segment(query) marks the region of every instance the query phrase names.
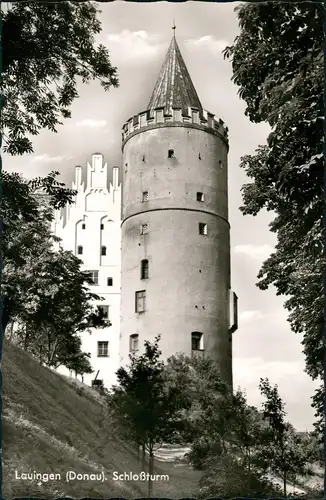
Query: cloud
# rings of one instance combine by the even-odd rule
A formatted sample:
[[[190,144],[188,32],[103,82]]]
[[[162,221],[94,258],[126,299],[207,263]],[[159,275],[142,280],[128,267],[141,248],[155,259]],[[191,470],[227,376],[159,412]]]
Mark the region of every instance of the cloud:
[[[239,320],[242,322],[249,322],[259,320],[263,318],[265,316],[264,315],[261,311],[255,310],[249,310],[245,311],[242,311],[239,316]]]
[[[53,163],[59,163],[63,161],[72,159],[72,157],[70,156],[51,156],[47,154],[45,154],[41,155],[35,156],[31,158],[31,162]]]
[[[76,126],[78,127],[97,128],[102,128],[106,126],[108,121],[104,120],[84,119],[84,120],[76,122]]]
[[[139,65],[139,60],[152,58],[156,56],[162,46],[158,42],[158,38],[148,34],[146,31],[135,31],[123,30],[122,32],[114,34],[106,34],[106,42],[108,43],[111,50],[111,55],[113,60],[120,59],[125,62],[127,60],[129,64],[133,62]]]
[[[245,244],[243,245],[236,245],[233,249],[234,254],[246,255],[254,259],[263,260],[267,259],[274,250],[272,246],[267,244],[263,245],[257,245]]]
[[[215,55],[221,55],[222,51],[230,44],[225,40],[221,39],[217,39],[212,35],[207,35],[202,37],[193,39],[189,39],[185,41],[185,44],[192,48],[196,48],[203,49],[206,51],[208,50]]]

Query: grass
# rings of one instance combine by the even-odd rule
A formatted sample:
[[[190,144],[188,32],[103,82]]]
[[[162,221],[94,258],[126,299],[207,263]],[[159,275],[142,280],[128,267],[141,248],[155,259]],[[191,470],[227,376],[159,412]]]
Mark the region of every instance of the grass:
[[[112,476],[114,471],[139,473],[141,469],[135,450],[115,436],[108,420],[102,398],[90,388],[84,387],[40,365],[25,352],[13,345],[4,342],[2,369],[3,375],[3,476],[2,495],[7,500],[17,497],[33,497],[51,498],[68,496],[73,497],[122,497],[126,499],[147,496],[147,483],[142,481],[114,481]],[[155,481],[153,487],[153,496],[176,498],[195,496],[201,473],[193,470],[186,463],[179,466],[172,463],[155,461],[155,474],[164,474],[169,476],[169,481]],[[65,478],[67,471],[92,474],[104,471],[107,481],[78,480],[66,482]],[[41,473],[53,473],[61,475],[61,480],[50,481],[24,480],[17,478],[16,474],[34,472]]]

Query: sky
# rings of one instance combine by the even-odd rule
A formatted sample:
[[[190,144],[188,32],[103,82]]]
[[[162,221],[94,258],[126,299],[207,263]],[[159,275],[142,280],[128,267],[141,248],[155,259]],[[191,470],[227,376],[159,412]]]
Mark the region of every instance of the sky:
[[[61,179],[71,187],[75,165],[85,166],[95,152],[102,152],[109,166],[121,166],[121,129],[125,121],[146,108],[172,36],[172,27],[175,20],[177,40],[203,107],[224,120],[229,129],[229,219],[231,226],[231,254],[232,288],[239,297],[239,327],[233,337],[233,364],[234,386],[245,390],[250,404],[260,407],[261,400],[258,388],[260,378],[268,377],[272,384],[278,384],[280,394],[286,403],[288,418],[297,430],[312,430],[313,415],[310,398],[316,386],[304,372],[305,366],[300,337],[291,332],[283,305],[285,298],[276,296],[276,289],[260,291],[256,285],[258,272],[262,263],[273,251],[276,236],[269,232],[268,225],[272,218],[271,214],[262,213],[255,217],[242,215],[239,209],[242,203],[241,186],[248,181],[239,165],[241,156],[254,153],[259,144],[265,144],[269,129],[267,124],[252,124],[245,115],[245,103],[237,96],[237,88],[231,80],[232,74],[231,62],[223,59],[222,50],[233,42],[239,31],[235,8],[239,3],[208,3],[194,2],[176,3],[158,2],[144,4],[116,1],[111,3],[98,4],[103,12],[99,15],[103,29],[97,41],[106,45],[109,50],[112,64],[118,68],[120,87],[107,92],[96,82],[79,87],[79,99],[72,105],[72,118],[64,122],[56,134],[45,131],[33,139],[34,153],[20,157],[3,156],[4,170],[22,172],[26,177],[43,176],[55,169],[62,174]]]

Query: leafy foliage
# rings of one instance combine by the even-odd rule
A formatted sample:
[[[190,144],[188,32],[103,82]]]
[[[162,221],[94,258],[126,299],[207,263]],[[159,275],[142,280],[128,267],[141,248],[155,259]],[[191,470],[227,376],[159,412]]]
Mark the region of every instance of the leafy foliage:
[[[260,389],[265,399],[261,412],[248,404],[245,395],[239,388],[233,395],[227,386],[221,382],[217,365],[210,359],[189,358],[183,355],[170,358],[165,369],[166,383],[176,391],[181,408],[177,411],[177,419],[185,425],[178,425],[180,442],[190,445],[191,450],[188,457],[194,467],[204,472],[200,484],[200,497],[218,496],[225,498],[240,496],[260,498],[281,493],[281,489],[277,482],[278,478],[282,478],[285,495],[288,482],[295,483],[298,475],[306,476],[310,473],[308,465],[316,461],[313,439],[309,436],[296,433],[291,425],[285,421],[286,414],[283,401],[279,395],[277,387],[272,387],[267,379],[261,380]]]
[[[324,108],[323,96],[324,82],[323,55],[323,34],[324,5],[318,2],[288,3],[275,2],[241,4],[237,11],[241,30],[233,45],[225,50],[225,56],[232,59],[233,80],[239,87],[239,95],[246,103],[246,115],[255,123],[266,122],[273,128],[267,139],[267,144],[258,148],[255,155],[248,155],[242,158],[241,165],[253,182],[243,185],[243,213],[255,215],[264,208],[277,214],[269,229],[278,236],[275,251],[264,263],[258,275],[258,286],[263,290],[274,284],[278,295],[288,296],[284,306],[290,311],[289,319],[292,330],[303,335],[302,343],[306,361],[306,371],[314,379],[323,378],[325,346],[323,336],[324,328],[323,305],[324,236],[323,223],[324,198],[323,193],[323,130]]]
[[[175,422],[174,417],[179,404],[176,391],[166,385],[164,377],[164,363],[158,359],[162,353],[159,349],[159,342],[160,336],[158,336],[153,344],[146,341],[144,354],[138,356],[134,354],[130,356],[130,366],[126,368],[120,366],[117,375],[119,385],[113,389],[113,393],[109,396],[109,403],[117,420],[121,422],[123,434],[140,446],[147,450],[149,454],[149,474],[153,473],[154,450],[159,448],[165,442],[172,440],[175,434]],[[151,496],[151,479],[149,479],[149,496]]]
[[[107,48],[102,45],[95,46],[95,36],[101,32],[101,25],[97,18],[98,10],[93,2],[82,2],[72,1],[47,3],[35,2],[14,2],[9,9],[2,8],[2,85],[3,104],[1,122],[1,129],[4,139],[4,150],[13,155],[28,153],[34,151],[29,136],[35,136],[44,128],[55,132],[62,119],[71,118],[70,106],[78,96],[77,85],[80,80],[85,84],[97,78],[105,90],[118,86],[116,68],[111,65]]]
[[[78,342],[74,337],[77,333],[92,328],[108,326],[101,314],[93,304],[93,300],[100,300],[100,297],[90,292],[89,287],[92,282],[90,275],[80,269],[81,261],[70,252],[54,249],[54,243],[59,240],[51,235],[51,224],[53,208],[57,208],[73,199],[74,191],[65,188],[56,179],[57,173],[52,173],[43,179],[36,179],[32,181],[26,181],[20,175],[3,172],[2,179],[4,189],[0,213],[4,227],[2,238],[3,261],[4,265],[2,276],[2,329],[4,333],[9,321],[16,321],[20,326],[18,333],[25,348],[33,351],[43,363],[54,366],[64,359],[63,351],[67,355],[76,354]],[[35,190],[41,187],[48,196],[48,206],[44,210],[40,207]]]
[[[301,438],[296,434],[293,428],[285,419],[286,413],[284,407],[284,403],[279,395],[277,386],[272,387],[268,379],[261,379],[259,387],[261,393],[265,398],[263,405],[263,418],[268,421],[268,426],[263,449],[263,456],[266,463],[267,470],[282,478],[283,482],[283,493],[286,498],[287,492],[287,484],[289,480],[295,481],[297,474],[305,474],[308,461],[311,457],[307,454],[307,450],[300,446],[301,442]]]

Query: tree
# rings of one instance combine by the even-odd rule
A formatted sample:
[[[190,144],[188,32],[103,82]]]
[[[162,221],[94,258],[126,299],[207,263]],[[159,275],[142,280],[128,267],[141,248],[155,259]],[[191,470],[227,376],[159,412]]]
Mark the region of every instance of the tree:
[[[324,266],[324,243],[323,220],[324,201],[323,188],[324,183],[323,158],[324,81],[323,40],[324,4],[319,2],[287,3],[277,2],[249,3],[237,8],[241,34],[236,37],[233,46],[225,48],[225,56],[232,59],[233,80],[239,87],[239,95],[246,103],[246,114],[253,123],[267,122],[272,130],[267,139],[267,144],[259,147],[255,155],[248,155],[242,158],[241,165],[252,182],[243,186],[243,213],[255,216],[264,208],[276,214],[269,228],[278,237],[275,251],[264,263],[258,275],[258,286],[263,290],[274,284],[278,294],[287,296],[285,306],[290,313],[288,319],[293,331],[303,336],[302,343],[306,361],[306,371],[314,379],[323,379],[325,347],[323,334],[324,330],[323,306],[324,302],[323,276]]]
[[[66,119],[71,117],[70,106],[78,96],[77,82],[87,83],[95,79],[99,80],[105,91],[118,85],[116,68],[111,65],[108,50],[102,45],[96,46],[95,37],[101,30],[101,25],[97,17],[99,11],[93,2],[66,1],[66,2],[45,3],[35,2],[12,3],[8,10],[1,6],[2,20],[2,79],[1,88],[3,99],[1,122],[1,130],[4,143],[4,150],[13,155],[33,152],[32,142],[29,137],[37,135],[44,128],[55,132],[61,118]]]
[[[240,389],[233,395],[228,386],[221,380],[218,367],[213,360],[204,358],[189,358],[183,355],[170,357],[166,370],[167,383],[176,389],[181,407],[178,416],[184,424],[181,428],[181,443],[190,445],[191,449],[188,458],[194,467],[203,471],[203,476],[200,482],[200,491],[203,497],[221,495],[257,497],[261,495],[266,496],[272,493],[273,489],[269,482],[264,477],[265,470],[261,455],[261,443],[265,430],[261,416],[256,409],[248,406],[245,396]]]
[[[118,385],[114,390],[109,402],[113,407],[117,417],[124,428],[125,434],[128,434],[130,439],[148,451],[149,457],[148,496],[152,497],[152,476],[154,465],[154,451],[160,448],[164,441],[172,440],[175,433],[174,418],[178,406],[178,402],[175,391],[167,387],[164,378],[164,363],[158,359],[162,353],[159,349],[159,342],[160,336],[157,336],[153,344],[146,341],[144,354],[139,356],[130,355],[130,366],[126,368],[122,367],[117,371]]]
[[[225,442],[224,436],[227,432],[228,424],[225,419],[227,410],[230,406],[230,392],[228,387],[221,379],[218,367],[211,359],[197,357],[191,358],[182,354],[169,357],[165,371],[166,384],[178,394],[179,407],[178,416],[178,440],[184,444],[192,443],[192,451],[189,455],[199,469],[212,441],[215,427],[212,427],[210,419],[214,418],[214,426],[219,417],[218,435],[221,440],[219,445],[224,446]],[[219,411],[223,406],[225,413]]]
[[[2,258],[5,269],[2,281],[2,306],[1,323],[3,334],[9,321],[19,310],[23,297],[19,290],[22,285],[25,266],[28,258],[33,262],[36,255],[40,254],[42,249],[50,249],[55,239],[51,236],[50,225],[53,214],[49,211],[41,211],[34,193],[36,189],[43,188],[49,196],[49,201],[52,209],[60,208],[67,203],[72,203],[75,192],[64,187],[64,184],[57,181],[58,172],[52,172],[48,176],[30,181],[26,181],[20,174],[1,172],[2,199],[0,214],[3,231],[1,236]]]
[[[263,456],[269,471],[281,477],[283,484],[283,494],[286,499],[287,495],[287,484],[290,480],[295,481],[297,474],[304,474],[309,458],[302,448],[299,447],[300,439],[296,434],[293,428],[285,419],[286,413],[284,407],[284,403],[279,395],[277,386],[272,387],[268,379],[261,379],[259,387],[261,394],[266,398],[262,405],[263,411],[263,418],[269,423],[269,429],[263,450]]]

